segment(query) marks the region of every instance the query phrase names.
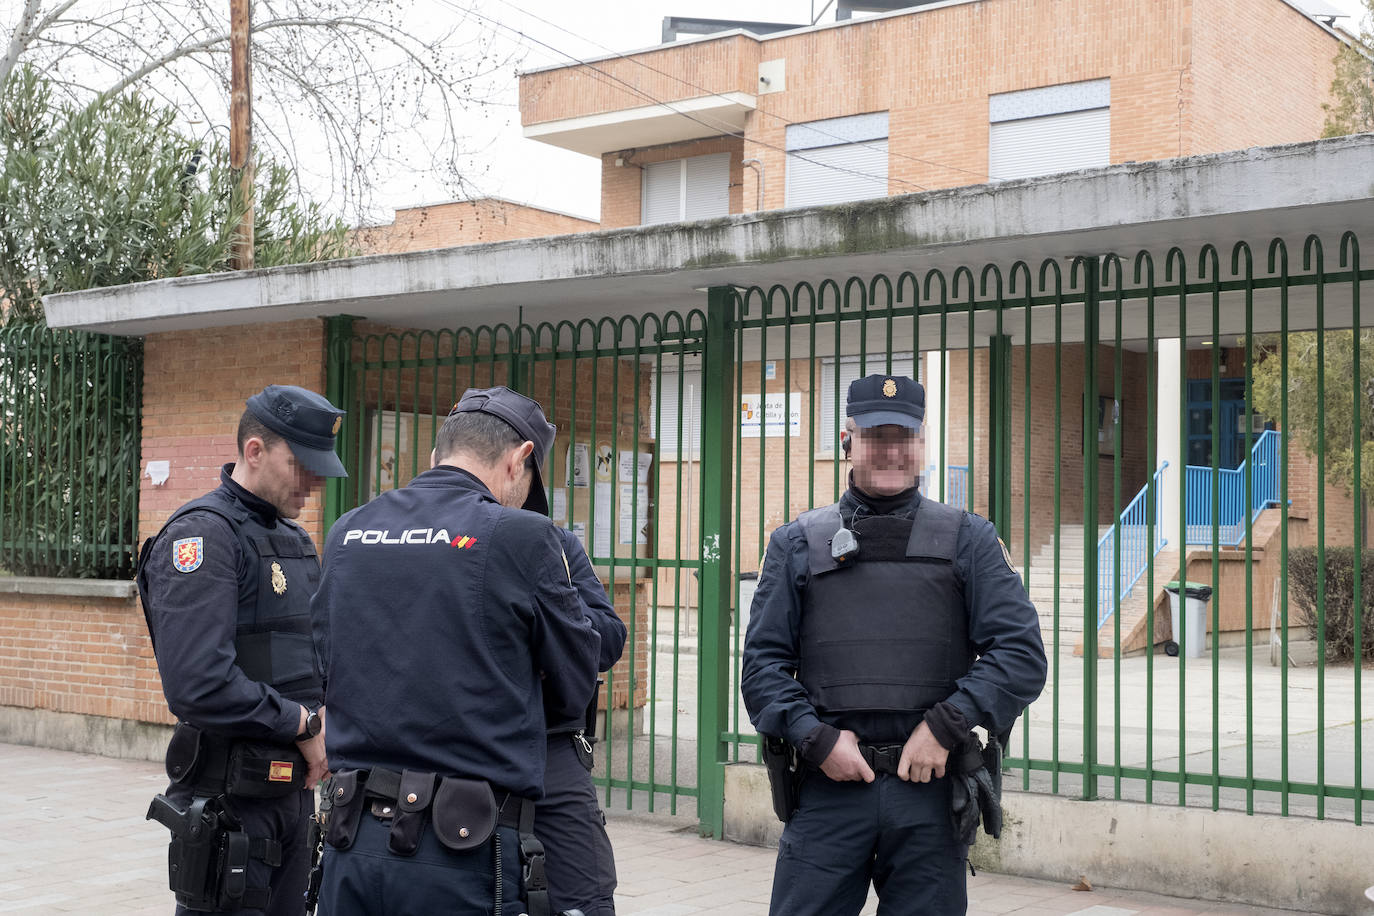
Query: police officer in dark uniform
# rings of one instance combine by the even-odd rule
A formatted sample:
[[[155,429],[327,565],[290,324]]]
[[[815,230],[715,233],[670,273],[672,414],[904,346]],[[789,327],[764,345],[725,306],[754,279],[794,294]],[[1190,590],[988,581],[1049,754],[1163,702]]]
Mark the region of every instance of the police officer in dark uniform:
[[[916,488],[923,448],[924,391],[910,378],[872,375],[850,385],[843,446],[852,464],[848,487],[838,504],[813,510],[773,532],[754,599],[743,660],[742,691],[751,719],[761,735],[782,739],[798,753],[802,772],[798,801],[781,838],[770,911],[777,916],[841,916],[860,913],[872,882],[883,914],[958,914],[967,911],[965,865],[969,836],[956,834],[952,814],[960,773],[948,772],[976,740],[969,729],[983,725],[991,735],[1003,735],[1044,686],[1046,662],[1037,615],[992,525],[982,518],[922,497]]]
[[[593,767],[593,747],[586,730],[589,715],[596,715],[596,708],[588,708],[588,715],[561,718],[550,714],[544,794],[536,808],[535,832],[545,847],[551,903],[554,910],[581,909],[586,916],[615,916],[613,894],[617,883],[613,851],[590,774]],[[571,580],[582,601],[584,612],[600,635],[599,671],[606,672],[620,659],[626,639],[626,627],[616,614],[580,540],[570,530],[559,528],[564,553],[568,560]]]
[[[547,715],[559,721],[583,715],[594,689],[600,642],[574,587],[555,527],[546,516],[520,508],[528,503],[546,513],[540,469],[555,436],[537,403],[504,387],[466,392],[438,432],[432,470],[344,515],[332,528],[325,548],[323,581],[314,601],[316,646],[324,663],[329,717],[327,748],[334,774],[319,909],[328,916],[460,913],[549,914],[542,848],[532,831],[536,801],[544,790]]]
[[[178,901],[177,911],[302,914],[311,853],[307,846],[308,819],[314,814],[313,786],[326,772],[322,726],[322,680],[311,641],[310,600],[321,574],[315,547],[306,532],[292,521],[324,477],[347,476],[333,448],[344,413],[319,395],[299,387],[271,385],[249,399],[237,431],[238,461],[222,467],[220,487],[178,509],[140,553],[137,580],[168,705],[179,720],[166,756],[171,787],[155,800],[149,814],[172,829],[170,880]]]

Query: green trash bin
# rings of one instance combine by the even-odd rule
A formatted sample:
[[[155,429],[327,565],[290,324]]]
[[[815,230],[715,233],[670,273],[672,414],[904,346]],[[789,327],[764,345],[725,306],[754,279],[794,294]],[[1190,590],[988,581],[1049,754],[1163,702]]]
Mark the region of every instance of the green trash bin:
[[[1165,589],[1169,596],[1173,640],[1165,643],[1166,655],[1179,656],[1181,643],[1186,649],[1186,657],[1197,658],[1204,656],[1206,642],[1206,624],[1207,604],[1212,595],[1212,587],[1200,583],[1186,582],[1181,597],[1179,583],[1176,579],[1167,583]]]

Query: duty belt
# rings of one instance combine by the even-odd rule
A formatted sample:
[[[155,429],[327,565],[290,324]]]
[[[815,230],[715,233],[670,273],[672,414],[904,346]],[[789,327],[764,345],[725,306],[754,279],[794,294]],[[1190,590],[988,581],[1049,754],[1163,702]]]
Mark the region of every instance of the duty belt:
[[[885,773],[896,775],[901,756],[904,748],[904,744],[874,745],[859,744],[860,755],[875,773]]]
[[[386,769],[373,767],[367,770],[366,780],[363,791],[369,797],[375,799],[371,808],[374,815],[385,818],[392,816],[393,812],[390,806],[395,804],[401,796],[402,773]],[[498,806],[497,825],[520,830],[522,811],[525,805],[534,806],[533,801],[508,793],[505,798]]]
[[[518,833],[522,878],[529,915],[548,916],[550,908],[542,844],[534,834],[535,801],[509,793],[497,804],[493,788],[485,781],[410,770],[399,772],[375,767],[364,770],[342,770],[334,775],[333,802],[325,841],[339,850],[351,847],[365,803],[373,815],[390,823],[388,846],[391,853],[404,856],[415,855],[425,823],[430,822],[437,840],[447,848],[461,852],[475,849],[493,837],[496,825],[514,829]],[[501,844],[498,837],[494,842],[496,858],[496,911],[500,911]]]

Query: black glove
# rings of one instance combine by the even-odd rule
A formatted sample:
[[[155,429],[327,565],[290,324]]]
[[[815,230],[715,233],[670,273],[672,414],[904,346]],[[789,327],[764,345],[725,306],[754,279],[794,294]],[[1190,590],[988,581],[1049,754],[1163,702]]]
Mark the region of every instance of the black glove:
[[[951,818],[956,843],[967,846],[974,844],[980,817],[978,788],[974,775],[957,772],[951,774]]]

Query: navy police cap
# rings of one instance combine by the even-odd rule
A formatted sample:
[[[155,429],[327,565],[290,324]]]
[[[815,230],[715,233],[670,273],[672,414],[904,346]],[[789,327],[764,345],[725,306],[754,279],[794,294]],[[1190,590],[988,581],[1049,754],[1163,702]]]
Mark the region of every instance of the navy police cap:
[[[846,414],[854,419],[857,427],[866,428],[882,425],[900,425],[920,431],[925,411],[925,394],[921,385],[912,379],[904,376],[874,374],[853,381],[849,387]]]
[[[298,461],[314,474],[324,477],[348,477],[347,472],[335,452],[335,438],[346,412],[336,407],[321,395],[297,386],[269,385],[245,402],[250,412],[270,430],[283,438]]]
[[[547,496],[542,478],[542,469],[554,442],[556,428],[547,421],[539,402],[503,386],[484,389],[468,389],[450,413],[481,412],[500,418],[513,428],[524,440],[534,443],[533,455],[536,465],[528,499],[522,508],[548,515]]]

